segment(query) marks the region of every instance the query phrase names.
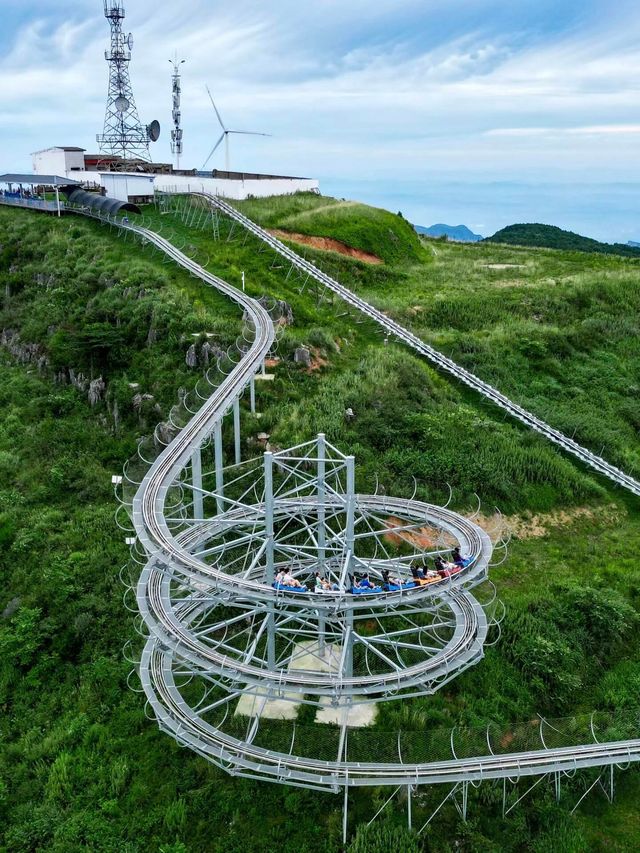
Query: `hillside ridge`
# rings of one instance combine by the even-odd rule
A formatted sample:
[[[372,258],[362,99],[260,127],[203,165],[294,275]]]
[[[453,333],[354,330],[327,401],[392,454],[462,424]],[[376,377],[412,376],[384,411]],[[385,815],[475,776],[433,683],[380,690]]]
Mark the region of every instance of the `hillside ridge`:
[[[605,254],[619,255],[627,257],[640,257],[640,247],[637,248],[630,244],[614,244],[604,243],[552,225],[537,223],[522,223],[505,227],[484,241],[498,243],[531,247],[561,249],[567,251],[576,251]]]

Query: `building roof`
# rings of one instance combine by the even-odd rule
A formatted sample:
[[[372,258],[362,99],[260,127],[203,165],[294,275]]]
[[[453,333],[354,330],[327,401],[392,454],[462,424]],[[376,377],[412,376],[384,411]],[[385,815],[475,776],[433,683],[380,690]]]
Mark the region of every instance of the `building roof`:
[[[80,186],[80,182],[69,179],[69,178],[51,175],[29,174],[17,174],[9,173],[0,176],[0,183],[9,184],[25,184],[33,186]]]
[[[107,170],[98,170],[97,173],[105,177],[116,179],[122,177],[144,179],[148,181],[153,181],[157,175],[147,173],[137,172],[118,172]]]
[[[51,147],[34,152],[32,152],[32,156],[36,154],[44,153],[50,151],[56,150],[60,150],[68,152],[84,152],[87,150],[79,147],[71,146],[51,146]]]
[[[217,169],[210,171],[196,171],[196,175],[200,177],[209,177],[226,180],[235,180],[239,181],[252,180],[310,180],[310,179],[298,176],[289,176],[242,172],[228,171]]]

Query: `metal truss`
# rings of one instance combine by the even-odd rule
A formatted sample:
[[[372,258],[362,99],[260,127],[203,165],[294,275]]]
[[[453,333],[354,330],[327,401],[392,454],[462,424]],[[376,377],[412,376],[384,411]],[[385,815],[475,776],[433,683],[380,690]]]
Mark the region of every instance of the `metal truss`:
[[[129,70],[129,65],[131,60],[132,36],[126,36],[123,30],[125,12],[123,0],[104,0],[104,14],[110,24],[111,34],[110,50],[104,54],[109,66],[109,85],[103,133],[97,137],[101,152],[120,156],[125,159],[133,159],[150,160],[149,143],[150,139],[147,128],[140,121],[133,93]]]

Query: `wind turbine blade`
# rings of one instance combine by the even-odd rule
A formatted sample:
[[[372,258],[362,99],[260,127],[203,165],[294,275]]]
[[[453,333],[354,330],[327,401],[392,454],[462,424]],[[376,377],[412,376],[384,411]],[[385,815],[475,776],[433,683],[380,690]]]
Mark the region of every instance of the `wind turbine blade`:
[[[228,133],[233,134],[246,135],[250,135],[266,137],[272,137],[272,135],[264,133],[234,130],[229,130]]]
[[[206,86],[206,89],[216,114],[221,127],[222,127],[223,131],[227,131],[218,109],[216,105],[210,90],[208,86]]]
[[[208,164],[216,150],[217,150],[224,140],[227,134],[226,130],[218,140],[204,163],[202,167],[202,170],[206,169],[207,164]]]

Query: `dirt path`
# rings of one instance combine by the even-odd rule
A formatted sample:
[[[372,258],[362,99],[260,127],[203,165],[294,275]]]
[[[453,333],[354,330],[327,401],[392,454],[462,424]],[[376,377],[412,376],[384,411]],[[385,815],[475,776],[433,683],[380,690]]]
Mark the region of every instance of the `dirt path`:
[[[377,256],[349,246],[337,240],[331,238],[311,236],[277,229],[272,229],[268,232],[279,239],[293,242],[308,246],[325,251],[331,251],[374,265],[379,265],[384,262]]]

